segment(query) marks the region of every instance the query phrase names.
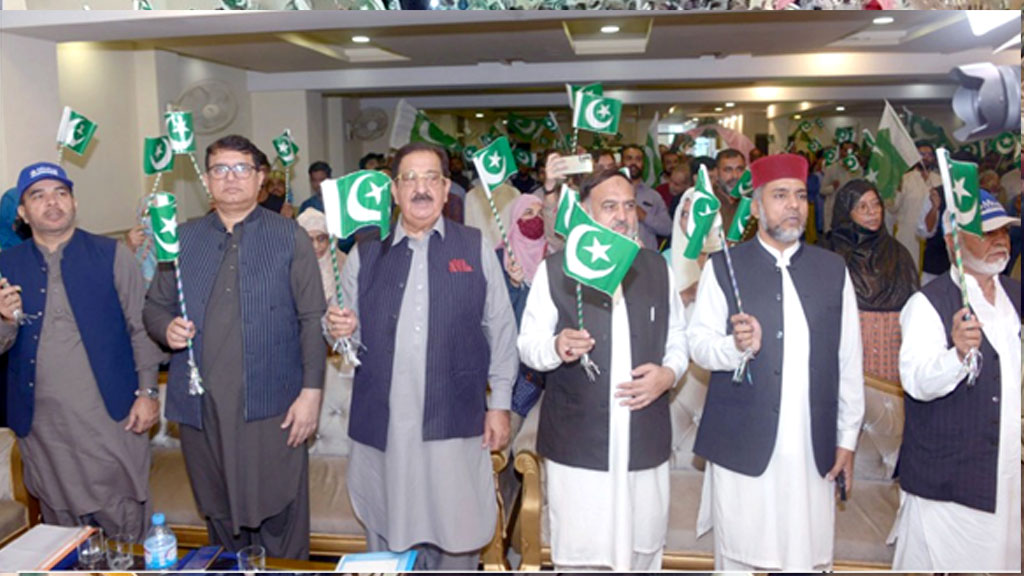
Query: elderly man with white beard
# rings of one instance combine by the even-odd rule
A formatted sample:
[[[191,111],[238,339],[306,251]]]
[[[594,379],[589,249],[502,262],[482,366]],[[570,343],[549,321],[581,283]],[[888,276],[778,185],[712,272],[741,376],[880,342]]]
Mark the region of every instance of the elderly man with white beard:
[[[969,306],[963,307],[957,266],[927,285],[910,299],[901,313],[903,341],[900,352],[901,381],[905,394],[905,430],[897,469],[901,490],[901,506],[889,540],[896,540],[893,570],[933,570],[1021,571],[1021,491],[1019,429],[1021,386],[1020,311],[1021,283],[999,274],[1007,267],[1010,253],[1009,226],[1020,226],[987,191],[981,190],[982,236],[962,234],[962,253]],[[963,360],[972,348],[982,352],[981,371],[973,383],[969,383]],[[947,212],[944,219],[947,249],[953,248]]]

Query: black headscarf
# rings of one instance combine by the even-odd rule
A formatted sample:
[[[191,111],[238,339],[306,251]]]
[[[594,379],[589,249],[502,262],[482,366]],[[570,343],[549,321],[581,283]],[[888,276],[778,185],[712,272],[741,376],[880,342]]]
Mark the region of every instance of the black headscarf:
[[[845,184],[837,193],[833,212],[832,249],[844,258],[857,296],[859,310],[868,311],[899,311],[914,292],[920,288],[916,266],[908,250],[890,235],[884,225],[884,204],[883,208],[883,224],[878,231],[871,231],[853,222],[851,213],[865,193],[877,191],[871,183],[862,179],[855,179]]]

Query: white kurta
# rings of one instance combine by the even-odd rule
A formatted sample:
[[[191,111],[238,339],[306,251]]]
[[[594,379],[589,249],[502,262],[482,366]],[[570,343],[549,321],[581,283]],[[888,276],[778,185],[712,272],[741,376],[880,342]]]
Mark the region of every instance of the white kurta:
[[[609,400],[609,471],[596,471],[545,461],[546,492],[548,496],[552,557],[555,566],[610,568],[617,571],[640,570],[659,570],[668,526],[669,502],[669,466],[667,461],[656,468],[630,472],[629,465],[631,411],[614,396],[617,385],[631,380],[632,361],[627,306],[620,287],[613,299],[611,335],[611,366],[599,366],[610,375]],[[562,364],[554,346],[559,312],[551,299],[546,266],[542,265],[536,273],[523,315],[518,342],[522,362],[535,370],[550,371]],[[685,373],[688,363],[683,306],[669,272],[669,323],[663,365],[673,370],[677,381]]]
[[[716,569],[801,570],[805,571],[826,569],[832,564],[834,523],[834,484],[818,474],[812,448],[809,394],[810,335],[807,320],[787,267],[798,246],[779,252],[761,243],[775,257],[782,271],[782,285],[784,349],[778,431],[774,449],[766,471],[759,477],[747,476],[707,462],[697,529],[699,535],[714,527],[716,547]],[[733,371],[742,357],[726,330],[729,314],[726,297],[715,276],[713,262],[708,261],[700,281],[694,314],[687,332],[694,361],[712,371]],[[864,409],[861,338],[855,294],[848,273],[844,281],[839,359],[838,447],[855,450]],[[776,328],[762,326],[764,338],[776,338]],[[741,290],[758,288],[740,286]]]
[[[896,196],[890,210],[895,220],[896,227],[895,238],[909,250],[915,265],[915,269],[920,270],[921,250],[921,241],[918,235],[918,225],[925,201],[933,187],[941,186],[941,176],[934,172],[929,172],[927,182],[919,170],[915,169],[903,175],[900,191]]]
[[[987,302],[974,276],[967,275],[968,299],[983,327],[984,336],[999,355],[999,367],[1002,378],[1000,396],[1000,426],[995,514],[978,510],[956,503],[935,501],[901,491],[901,507],[888,542],[896,541],[893,570],[990,571],[1021,571],[1021,475],[1019,465],[1021,453],[1017,438],[1020,434],[1021,369],[1020,324],[1018,315],[998,280],[995,306]],[[943,321],[925,296],[919,292],[909,300],[901,314],[903,341],[900,353],[900,371],[904,391],[913,398],[925,402],[946,396],[956,388],[966,375],[955,348],[949,348]],[[949,273],[955,282],[960,283],[955,267]],[[983,358],[983,366],[995,362],[995,358]]]

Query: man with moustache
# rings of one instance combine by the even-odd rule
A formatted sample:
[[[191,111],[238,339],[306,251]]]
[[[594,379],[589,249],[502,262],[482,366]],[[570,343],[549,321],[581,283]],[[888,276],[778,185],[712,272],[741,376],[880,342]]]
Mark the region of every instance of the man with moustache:
[[[99,525],[110,535],[119,534],[139,542],[147,531],[148,486],[150,455],[147,431],[159,418],[157,371],[163,355],[146,334],[141,317],[146,286],[132,254],[122,243],[75,228],[77,206],[72,182],[60,166],[43,161],[21,170],[18,186],[21,196],[17,214],[32,228],[32,239],[0,253],[0,352],[7,352],[7,421],[16,434],[24,466],[24,480],[28,491],[40,500],[44,522],[66,526]],[[29,319],[19,324],[19,313]]]
[[[637,238],[643,247],[656,251],[660,249],[658,237],[666,238],[671,236],[672,221],[667,208],[660,194],[643,182],[641,177],[645,160],[645,156],[642,148],[634,144],[629,144],[622,149],[622,167],[628,168],[632,185],[635,191],[635,203],[639,225],[636,230]]]
[[[732,197],[730,193],[739,181],[747,167],[746,159],[742,153],[737,150],[729,148],[721,151],[716,155],[713,173],[713,185],[714,193],[721,203],[720,212],[722,219],[723,230],[728,230],[738,207],[738,199]]]
[[[341,278],[345,301],[359,323],[327,320],[333,337],[354,335],[364,345],[354,379],[349,434],[354,442],[348,468],[348,488],[354,511],[366,530],[369,551],[417,551],[416,570],[476,570],[481,549],[493,538],[497,509],[490,451],[504,449],[509,439],[511,395],[520,364],[515,348],[516,325],[500,263],[479,230],[445,220],[441,213],[449,195],[448,158],[444,150],[425,143],[410,143],[395,154],[395,198],[402,214],[385,240],[374,235],[361,240],[346,261]]]
[[[317,260],[309,235],[293,221],[257,205],[263,175],[256,165],[258,150],[247,138],[230,134],[208,146],[203,177],[216,203],[214,212],[178,227],[181,250],[178,263],[189,320],[181,318],[173,266],[162,264],[150,287],[145,308],[145,324],[152,338],[173,351],[167,385],[167,419],[178,422],[185,464],[198,510],[206,520],[209,543],[235,551],[250,545],[262,545],[270,557],[308,558],[310,528],[308,454],[304,441],[316,431],[327,355],[320,324],[326,305]],[[189,393],[189,367],[185,350],[191,337],[205,392],[197,396]]]
[[[1010,261],[1009,226],[1020,227],[1020,219],[1009,217],[994,196],[981,190],[982,238],[965,232],[960,235],[969,306],[963,307],[957,267],[928,284],[908,301],[901,314],[903,341],[900,352],[901,384],[905,394],[905,426],[897,470],[901,491],[901,507],[889,541],[896,540],[893,570],[963,570],[1021,572],[1021,505],[1020,446],[1018,442],[1021,390],[1020,306],[1021,282],[1000,275]],[[964,359],[971,349],[981,350],[981,371],[973,385],[968,382]],[[943,218],[947,250],[953,248],[948,211]]]
[[[575,282],[564,274],[562,250],[548,257],[535,275],[522,320],[518,344],[524,365],[547,372],[536,447],[543,457],[551,529],[552,559],[558,570],[562,567],[617,570],[659,570],[668,527],[669,499],[669,461],[672,438],[668,392],[686,370],[688,362],[682,303],[665,259],[653,250],[641,249],[613,298],[587,287],[582,287],[582,312],[587,329],[579,332]],[[633,185],[619,170],[605,170],[588,177],[580,188],[580,204],[595,221],[627,237],[633,237],[639,222]],[[590,381],[578,361],[587,352],[602,371],[595,382]]]
[[[938,172],[934,146],[923,141],[917,143],[917,149],[921,157],[921,162],[903,176],[900,187],[895,197],[889,203],[888,214],[892,215],[896,229],[894,236],[910,253],[916,268],[920,270],[921,260],[921,241],[918,235],[918,224],[926,202],[930,197],[932,190],[941,186],[941,178]]]
[[[808,214],[806,185],[807,161],[799,155],[784,154],[762,158],[751,165],[753,192],[752,212],[760,215],[757,239],[739,245],[730,252],[743,307],[739,312],[723,253],[715,253],[703,270],[687,334],[693,360],[713,373],[693,452],[708,460],[698,521],[698,534],[714,528],[716,570],[769,571],[820,571],[832,565],[836,479],[842,477],[848,492],[852,487],[854,454],[864,410],[861,338],[855,292],[841,256],[800,242]],[[752,355],[742,382],[733,383],[733,374],[747,350]]]

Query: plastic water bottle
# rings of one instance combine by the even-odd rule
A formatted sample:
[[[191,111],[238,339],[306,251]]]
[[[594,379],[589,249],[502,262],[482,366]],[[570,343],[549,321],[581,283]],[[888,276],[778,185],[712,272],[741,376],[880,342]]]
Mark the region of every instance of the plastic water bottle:
[[[175,535],[165,524],[164,514],[158,513],[152,515],[152,525],[144,541],[145,570],[166,570],[173,569],[176,565],[178,560],[177,553],[177,540]]]

